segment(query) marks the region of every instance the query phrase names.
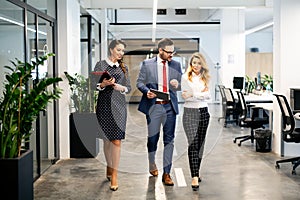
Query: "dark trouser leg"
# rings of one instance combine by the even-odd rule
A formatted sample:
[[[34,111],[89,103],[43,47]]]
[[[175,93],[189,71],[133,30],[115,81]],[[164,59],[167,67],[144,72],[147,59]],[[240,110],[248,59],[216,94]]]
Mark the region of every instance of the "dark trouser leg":
[[[165,119],[163,123],[163,137],[164,147],[163,160],[163,164],[164,168],[163,169],[164,173],[165,173],[169,174],[171,170],[172,165],[173,151],[174,147],[174,143],[176,120],[176,115],[172,108],[171,104],[166,104],[168,105],[164,105],[165,111],[166,112]]]

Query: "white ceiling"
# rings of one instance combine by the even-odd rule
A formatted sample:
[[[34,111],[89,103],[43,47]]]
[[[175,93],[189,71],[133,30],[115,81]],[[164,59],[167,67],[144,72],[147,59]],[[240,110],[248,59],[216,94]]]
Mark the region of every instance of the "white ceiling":
[[[245,9],[245,29],[247,30],[259,26],[268,22],[273,21],[273,0],[158,0],[158,9],[176,9],[181,8],[189,10],[201,10],[202,15],[198,19],[198,21],[207,22],[212,21],[216,21],[220,20],[219,16],[220,12],[217,12],[221,9],[228,8],[234,9],[239,8]],[[134,10],[141,9],[153,9],[153,1],[151,0],[97,0],[79,0],[82,6],[87,9],[97,10],[105,8],[122,9],[130,9]],[[272,29],[268,28],[267,31],[272,31]],[[203,15],[204,12],[207,15]]]

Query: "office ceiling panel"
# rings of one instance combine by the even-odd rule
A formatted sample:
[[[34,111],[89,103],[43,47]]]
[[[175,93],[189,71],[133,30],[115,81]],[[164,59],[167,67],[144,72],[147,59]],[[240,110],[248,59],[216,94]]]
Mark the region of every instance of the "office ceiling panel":
[[[166,0],[162,1],[158,1],[158,8],[184,8],[188,9],[195,8],[221,8],[254,7],[263,7],[267,5],[270,0],[183,0],[185,1],[179,0]],[[153,8],[153,1],[149,0],[108,0],[80,0],[81,3],[85,4],[85,8],[113,8],[117,9],[122,8]]]
[[[167,19],[167,16],[172,17],[167,20],[182,22],[194,21],[189,18],[189,13],[194,12],[198,10],[199,14],[197,16],[195,21],[208,22],[213,22],[220,21],[220,14],[219,10],[223,8],[245,8],[245,29],[247,30],[259,26],[268,22],[273,21],[273,0],[196,0],[166,0],[162,1],[158,1],[158,9],[166,9],[167,14],[162,16],[158,15],[157,22],[163,21]],[[126,1],[122,0],[80,0],[81,5],[85,8],[95,10],[100,10],[104,8],[109,8],[121,10],[131,9],[134,11],[141,10],[146,11],[144,15],[149,15],[147,19],[149,23],[152,19],[152,13],[153,1],[149,0],[128,0]],[[175,14],[175,9],[187,9],[187,14],[178,16],[177,14],[172,16],[173,10]],[[269,28],[262,31],[272,31],[272,28]],[[146,22],[139,18],[134,20],[140,20],[140,22]],[[122,17],[118,17],[118,21],[122,20]],[[189,27],[190,30],[193,27]]]

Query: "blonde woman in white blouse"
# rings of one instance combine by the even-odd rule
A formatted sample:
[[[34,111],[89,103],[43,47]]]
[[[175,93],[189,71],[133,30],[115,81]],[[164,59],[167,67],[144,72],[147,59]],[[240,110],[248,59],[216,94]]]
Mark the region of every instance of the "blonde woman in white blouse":
[[[204,57],[201,53],[195,52],[191,57],[189,65],[186,71],[182,77],[182,96],[185,101],[184,106],[184,111],[182,120],[185,133],[187,137],[188,143],[188,154],[190,171],[192,179],[191,187],[196,191],[199,187],[199,181],[201,181],[200,174],[200,167],[202,159],[205,141],[207,130],[209,123],[210,115],[208,109],[208,102],[211,98],[208,85],[210,77],[209,72],[206,61]]]

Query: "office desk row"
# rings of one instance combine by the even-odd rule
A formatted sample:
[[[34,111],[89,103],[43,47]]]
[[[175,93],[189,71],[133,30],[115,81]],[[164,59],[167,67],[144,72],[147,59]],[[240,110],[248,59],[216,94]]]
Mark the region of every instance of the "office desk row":
[[[258,95],[250,93],[251,94],[245,95],[244,96],[245,100],[247,104],[254,103],[254,104],[257,103],[272,103],[273,101],[274,95],[273,97],[272,93],[263,93],[262,95]],[[238,97],[236,93],[234,91],[233,94],[236,101],[238,101]]]
[[[244,95],[244,96],[246,103],[271,103],[273,102],[273,98],[274,96],[270,93],[266,94],[258,95],[252,94]]]

